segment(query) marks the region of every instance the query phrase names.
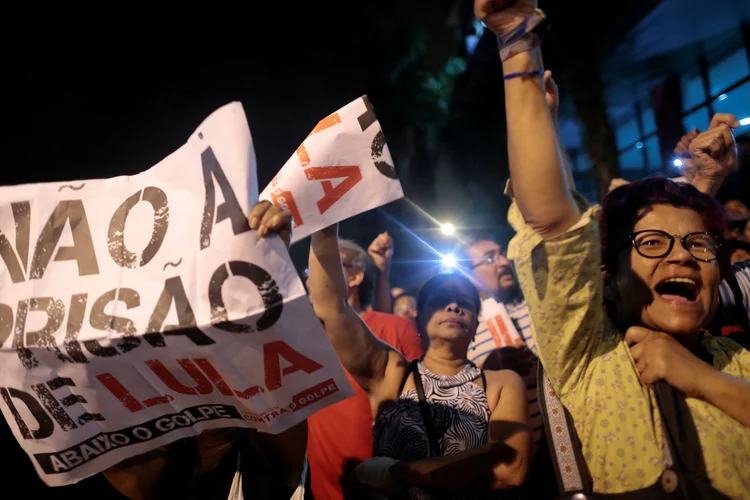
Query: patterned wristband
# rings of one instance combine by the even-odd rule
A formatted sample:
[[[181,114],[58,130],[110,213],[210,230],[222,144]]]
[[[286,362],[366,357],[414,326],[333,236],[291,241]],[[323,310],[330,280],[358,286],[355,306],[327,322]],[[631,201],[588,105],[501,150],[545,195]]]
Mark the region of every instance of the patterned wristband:
[[[504,80],[507,80],[520,77],[544,77],[544,72],[542,69],[537,71],[533,71],[517,72],[508,74],[504,76]]]
[[[535,33],[528,33],[511,44],[500,49],[500,57],[502,62],[504,62],[516,55],[523,52],[529,51],[541,45],[541,37]]]
[[[498,37],[498,42],[501,60],[504,61],[522,52],[530,50],[541,45],[541,36],[537,33],[540,27],[544,26],[546,19],[544,12],[540,9],[536,9],[532,15],[507,34]]]

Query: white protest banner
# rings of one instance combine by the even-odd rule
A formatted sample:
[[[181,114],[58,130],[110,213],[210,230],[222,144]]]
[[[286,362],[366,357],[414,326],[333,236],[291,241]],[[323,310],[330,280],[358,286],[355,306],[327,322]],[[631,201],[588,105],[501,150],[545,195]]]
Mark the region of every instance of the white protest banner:
[[[294,219],[293,243],[327,226],[402,198],[403,194],[383,132],[367,97],[362,96],[320,121],[261,194],[260,199],[269,201],[290,210]]]
[[[313,311],[280,238],[259,239],[248,227],[247,216],[258,195],[253,144],[242,106],[234,102],[218,110],[204,121],[184,146],[147,171],[131,177],[0,187],[0,408],[22,447],[29,455],[41,478],[50,486],[69,484],[96,473],[129,457],[214,427],[251,427],[274,434],[300,422],[315,411],[352,395],[351,387]]]
[[[498,302],[493,298],[487,298],[482,301],[481,317],[486,323],[495,342],[498,347],[503,347],[524,344],[524,340],[518,332],[503,303]]]

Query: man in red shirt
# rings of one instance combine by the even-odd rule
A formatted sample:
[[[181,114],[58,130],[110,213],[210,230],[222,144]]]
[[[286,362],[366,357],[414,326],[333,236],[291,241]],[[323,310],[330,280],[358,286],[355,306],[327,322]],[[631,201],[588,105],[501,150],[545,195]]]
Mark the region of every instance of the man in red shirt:
[[[310,469],[312,490],[315,500],[340,500],[359,497],[353,491],[354,468],[362,461],[372,456],[373,441],[372,436],[373,417],[368,397],[347,372],[350,382],[355,392],[354,396],[317,412],[308,419],[308,434],[307,455]],[[373,334],[403,353],[407,359],[419,359],[422,355],[421,341],[415,328],[411,322],[398,316],[365,310],[372,304],[375,291],[376,271],[372,261],[364,249],[349,240],[340,240],[340,251],[348,286],[348,304],[358,312]]]

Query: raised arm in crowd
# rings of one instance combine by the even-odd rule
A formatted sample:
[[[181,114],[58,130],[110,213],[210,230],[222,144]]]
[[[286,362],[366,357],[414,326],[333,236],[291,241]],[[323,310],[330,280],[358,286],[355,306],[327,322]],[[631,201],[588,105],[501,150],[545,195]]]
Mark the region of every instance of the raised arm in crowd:
[[[338,246],[337,227],[333,226],[313,234],[309,265],[309,293],[314,308],[342,364],[369,396],[375,422],[374,433],[375,458],[366,461],[358,468],[357,475],[361,482],[400,499],[423,489],[486,490],[517,486],[523,481],[529,464],[530,440],[523,383],[518,375],[511,371],[483,372],[466,360],[466,350],[476,330],[479,304],[478,293],[468,280],[450,275],[437,276],[432,287],[428,281],[420,294],[417,319],[426,349],[423,361],[409,363],[401,353],[376,338],[346,301],[346,286]],[[439,405],[432,404],[428,418],[435,421],[428,425],[418,407],[417,380],[428,401],[443,387],[454,400],[457,410],[447,421]],[[463,412],[463,399],[471,399],[481,410],[479,415]],[[445,425],[434,439],[428,428]]]
[[[511,180],[514,202],[507,217],[517,232],[509,248],[534,325],[534,339],[542,363],[557,396],[570,415],[580,442],[580,456],[585,462],[583,493],[632,493],[634,498],[659,498],[680,488],[680,498],[750,498],[747,465],[750,455],[750,352],[727,338],[711,336],[704,330],[716,311],[722,274],[729,266],[722,246],[727,218],[715,199],[692,186],[658,178],[633,182],[612,191],[601,207],[589,206],[583,198],[569,190],[560,146],[544,95],[542,59],[538,43],[530,43],[522,50],[503,55]],[[476,0],[477,16],[503,40],[533,16],[537,3],[531,0],[506,1]],[[721,171],[731,162],[734,145],[730,122],[716,125],[722,130],[705,143],[696,142],[694,156]]]

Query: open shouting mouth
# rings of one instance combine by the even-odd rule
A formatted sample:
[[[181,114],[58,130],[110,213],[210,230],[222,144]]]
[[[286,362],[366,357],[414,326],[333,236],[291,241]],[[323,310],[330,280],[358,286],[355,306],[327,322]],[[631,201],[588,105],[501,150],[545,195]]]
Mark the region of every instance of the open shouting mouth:
[[[655,292],[664,300],[671,303],[679,305],[691,305],[697,303],[702,284],[700,279],[684,277],[669,277],[659,282],[654,288]]]

